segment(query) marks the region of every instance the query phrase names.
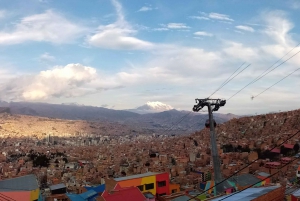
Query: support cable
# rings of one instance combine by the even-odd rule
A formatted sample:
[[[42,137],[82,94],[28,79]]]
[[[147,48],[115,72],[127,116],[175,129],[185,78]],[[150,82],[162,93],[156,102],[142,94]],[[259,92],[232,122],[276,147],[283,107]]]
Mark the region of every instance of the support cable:
[[[274,173],[260,181],[255,183],[256,184],[253,184],[240,191],[233,193],[227,196],[226,197],[219,200],[217,201],[221,201],[233,196],[234,195],[235,195],[244,191],[247,189],[248,189],[254,186],[255,185],[256,185],[265,180],[274,176],[279,173],[282,168],[292,163],[297,160],[299,159],[297,158],[293,160],[292,160],[279,168],[279,170],[275,173]]]
[[[238,67],[240,68],[238,68],[224,81],[221,85],[221,86],[216,89],[208,98],[209,98],[213,95],[223,87],[231,80],[229,80],[242,66],[246,63],[244,62],[243,64]]]
[[[266,91],[273,87],[274,86],[285,79],[293,74],[297,71],[300,70],[300,68],[297,69],[291,73],[287,75],[281,79],[277,82],[272,85],[261,92],[257,95],[256,96],[252,96],[252,100],[262,94]]]
[[[248,167],[254,163],[258,160],[260,159],[258,158],[248,164],[244,167],[237,171],[233,174],[227,178],[220,182],[216,184],[212,187],[210,188],[213,188],[217,186],[231,178],[239,173],[243,170]],[[277,147],[281,146],[289,140],[295,136],[299,133],[300,133],[300,130],[298,130],[298,131],[289,137],[281,143],[280,144],[273,147],[270,151],[271,151]],[[196,195],[189,199],[190,200],[197,197],[198,196],[203,194],[209,190],[209,189],[201,193]]]
[[[244,89],[250,85],[256,82],[267,75],[268,74],[282,65],[291,59],[299,53],[300,53],[300,51],[297,52],[290,57],[279,64],[269,71],[267,73],[266,71],[264,72],[256,78],[242,88],[234,94],[229,98],[228,97],[227,101],[234,97],[235,96],[239,93]],[[293,50],[300,45],[300,43],[290,51],[284,56],[273,64],[271,67],[272,67],[279,61]],[[267,70],[271,68],[269,66],[269,68]]]

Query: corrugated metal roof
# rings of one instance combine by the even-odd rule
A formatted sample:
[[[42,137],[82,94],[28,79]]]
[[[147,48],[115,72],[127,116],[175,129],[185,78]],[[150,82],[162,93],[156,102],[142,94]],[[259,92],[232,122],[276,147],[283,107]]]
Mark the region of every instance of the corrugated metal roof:
[[[10,191],[31,191],[36,189],[39,188],[36,176],[33,174],[29,174],[31,175],[27,175],[19,177],[0,181],[0,190],[1,192]]]
[[[191,198],[185,195],[178,197],[171,200],[172,201],[188,201],[190,198],[191,200]]]
[[[123,177],[113,179],[116,181],[120,181],[134,179],[145,177],[149,176],[153,176],[158,174],[162,174],[163,173],[148,172],[146,173],[135,175],[134,175]]]
[[[261,180],[254,176],[255,175],[249,174],[241,174],[243,175],[235,176],[230,178],[229,181],[234,182],[236,184],[241,185],[239,186],[244,186],[253,185],[261,181]]]
[[[93,190],[89,190],[85,192],[80,194],[81,197],[86,200],[92,197],[95,197],[99,194],[95,191]]]
[[[65,184],[61,183],[59,184],[53,185],[49,187],[51,191],[54,190],[65,188],[66,188]]]
[[[93,190],[97,192],[97,193],[102,192],[104,192],[105,188],[105,184],[101,184],[103,185],[93,186],[95,187],[89,187],[85,186],[84,188],[86,188],[88,190]]]
[[[218,201],[222,199],[226,200],[227,201],[250,201],[258,197],[268,193],[280,187],[281,186],[272,186],[268,187],[252,188],[250,188],[235,194],[231,194],[217,198],[211,200],[213,201]],[[224,198],[228,197],[228,199],[224,199]]]
[[[295,197],[300,197],[300,189],[298,189],[298,190],[293,192],[292,195],[297,196]]]
[[[256,174],[263,177],[267,177],[271,175],[269,174],[264,172],[260,172]]]

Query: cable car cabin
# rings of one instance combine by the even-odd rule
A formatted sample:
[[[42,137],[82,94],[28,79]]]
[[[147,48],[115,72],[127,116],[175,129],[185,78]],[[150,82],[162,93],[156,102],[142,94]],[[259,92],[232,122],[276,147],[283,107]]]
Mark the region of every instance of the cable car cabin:
[[[210,128],[210,122],[208,118],[205,123],[205,127],[208,128]],[[217,125],[215,120],[213,118],[214,127],[218,126]]]
[[[298,178],[300,178],[300,164],[297,169],[296,176]]]

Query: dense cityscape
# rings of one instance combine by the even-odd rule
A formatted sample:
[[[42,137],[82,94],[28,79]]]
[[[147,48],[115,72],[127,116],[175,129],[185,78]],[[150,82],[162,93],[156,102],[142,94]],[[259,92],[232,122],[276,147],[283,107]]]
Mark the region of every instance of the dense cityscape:
[[[97,192],[96,200],[110,200],[109,192],[113,190],[114,186],[110,186],[112,182],[119,183],[120,188],[129,188],[132,184],[120,181],[129,180],[134,175],[138,178],[145,178],[163,175],[167,184],[164,184],[162,190],[157,186],[141,190],[139,185],[134,186],[139,188],[144,195],[144,199],[152,197],[161,200],[175,200],[183,196],[196,200],[213,199],[213,192],[203,193],[209,186],[214,177],[210,143],[209,129],[205,128],[197,132],[184,136],[176,135],[146,135],[140,134],[112,136],[106,135],[93,135],[89,133],[59,133],[53,134],[51,124],[54,120],[45,118],[39,126],[45,133],[38,134],[33,128],[34,136],[12,137],[12,133],[23,132],[13,125],[13,119],[17,119],[20,125],[29,123],[26,121],[41,118],[5,113],[1,113],[1,175],[0,187],[11,180],[34,175],[37,181],[36,186],[44,200],[72,200],[72,196],[79,195],[90,190]],[[221,159],[221,168],[223,177],[228,178],[238,170],[244,169],[230,180],[234,185],[234,191],[242,189],[257,182],[262,181],[257,187],[279,185],[285,187],[294,183],[296,178],[296,172],[299,165],[298,161],[294,161],[286,166],[282,166],[294,159],[299,150],[299,134],[290,138],[299,128],[300,110],[247,117],[235,118],[216,127],[218,151]],[[55,119],[56,125],[60,121],[67,125],[69,121]],[[13,198],[10,192],[6,192],[2,189],[1,193]],[[72,125],[76,125],[83,121],[74,121]],[[249,167],[242,168],[254,161]],[[270,179],[264,179],[275,173]],[[126,196],[125,189],[122,195]],[[202,194],[194,198],[197,194]]]
[[[300,92],[300,59],[300,0],[245,1],[227,0],[152,1],[104,0],[25,0],[19,1],[0,1],[0,201],[255,201],[300,201]]]

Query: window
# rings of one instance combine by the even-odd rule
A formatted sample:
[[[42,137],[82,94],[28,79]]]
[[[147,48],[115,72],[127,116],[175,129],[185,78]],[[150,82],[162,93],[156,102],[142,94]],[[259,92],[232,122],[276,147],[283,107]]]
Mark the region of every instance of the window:
[[[177,191],[177,189],[173,189],[172,192],[172,193],[176,193]]]
[[[145,184],[145,190],[149,190],[154,189],[154,183],[149,183],[151,184]]]
[[[142,191],[144,190],[144,186],[142,185],[138,186],[137,186],[141,192]]]
[[[166,186],[166,181],[162,181],[158,182],[158,187],[162,187]]]

